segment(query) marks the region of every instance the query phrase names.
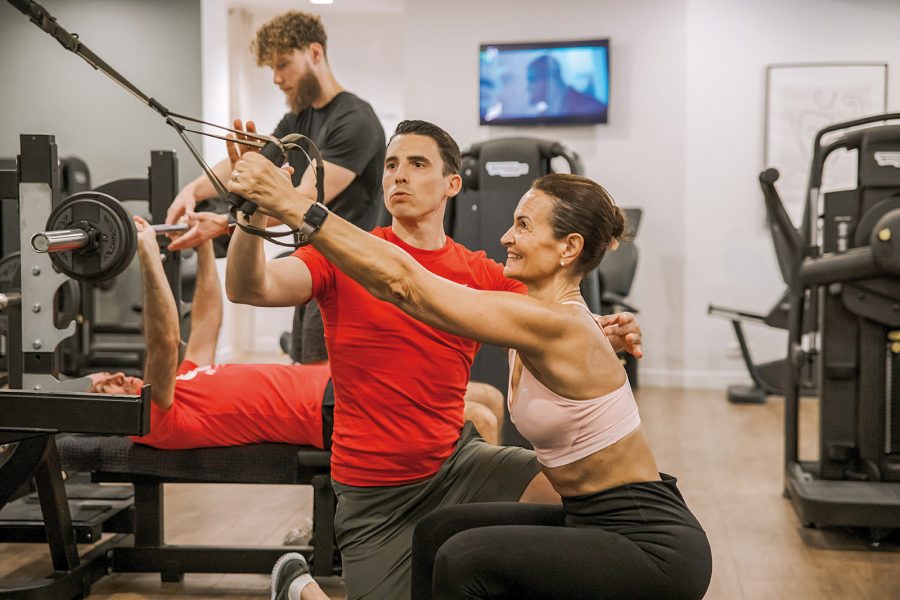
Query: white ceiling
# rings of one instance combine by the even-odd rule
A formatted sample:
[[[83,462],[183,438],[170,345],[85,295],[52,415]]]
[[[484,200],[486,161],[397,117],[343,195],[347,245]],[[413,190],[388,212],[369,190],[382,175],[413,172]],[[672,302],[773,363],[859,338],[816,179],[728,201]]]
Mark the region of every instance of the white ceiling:
[[[276,12],[290,10],[305,10],[321,14],[334,13],[375,14],[401,14],[404,9],[404,0],[336,0],[330,5],[311,4],[308,0],[233,0],[229,3],[229,7],[243,7]]]

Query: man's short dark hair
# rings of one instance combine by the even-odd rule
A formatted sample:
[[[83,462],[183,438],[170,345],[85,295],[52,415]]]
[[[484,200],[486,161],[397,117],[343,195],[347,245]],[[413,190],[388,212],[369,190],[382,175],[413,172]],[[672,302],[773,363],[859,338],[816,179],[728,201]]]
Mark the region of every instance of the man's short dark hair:
[[[272,19],[264,24],[257,30],[255,39],[251,43],[251,51],[255,56],[258,65],[262,66],[270,64],[278,55],[289,52],[295,49],[304,50],[312,43],[319,43],[327,53],[327,36],[319,15],[298,11],[290,11]]]
[[[396,136],[411,134],[425,136],[434,140],[438,147],[444,166],[443,175],[460,174],[461,160],[459,147],[455,141],[446,131],[431,123],[419,120],[404,120],[397,125],[394,134],[390,137],[389,144]]]

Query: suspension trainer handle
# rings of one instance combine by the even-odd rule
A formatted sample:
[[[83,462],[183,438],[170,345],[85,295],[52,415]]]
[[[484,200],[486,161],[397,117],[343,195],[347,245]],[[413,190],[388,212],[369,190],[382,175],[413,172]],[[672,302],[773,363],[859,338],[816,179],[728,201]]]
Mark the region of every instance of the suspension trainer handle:
[[[238,210],[246,214],[249,218],[258,208],[257,204],[244,198],[244,197],[234,192],[228,192],[227,201]],[[281,144],[275,141],[268,141],[260,151],[261,155],[268,159],[277,166],[280,166],[279,162],[283,159],[284,154],[284,150]]]

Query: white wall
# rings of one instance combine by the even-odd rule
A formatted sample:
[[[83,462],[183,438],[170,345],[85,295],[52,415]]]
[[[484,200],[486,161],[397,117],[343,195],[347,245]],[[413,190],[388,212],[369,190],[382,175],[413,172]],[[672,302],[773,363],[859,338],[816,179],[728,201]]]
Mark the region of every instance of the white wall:
[[[762,166],[764,75],[767,63],[877,61],[893,64],[889,98],[898,98],[900,3],[887,0],[767,0],[752,3],[741,0],[564,1],[551,5],[533,0],[508,3],[462,0],[450,8],[435,2],[406,2],[405,44],[406,116],[433,120],[447,128],[463,146],[490,137],[521,134],[557,139],[575,148],[585,161],[586,174],[606,185],[621,206],[641,206],[646,210],[637,241],[642,256],[631,300],[639,307],[647,352],[641,366],[641,383],[696,387],[718,387],[747,378],[728,322],[705,315],[709,302],[766,312],[783,292],[756,178]],[[477,125],[477,52],[479,43],[584,38],[611,38],[611,97],[609,126],[514,129]],[[773,359],[784,353],[785,334],[751,326],[748,333],[759,359]]]
[[[19,152],[19,133],[55,134],[60,157],[76,155],[86,160],[95,186],[114,179],[146,177],[151,150],[177,150],[180,180],[185,183],[201,172],[175,131],[166,125],[162,117],[42,31],[5,1],[0,8],[0,156],[16,156]],[[135,0],[82,0],[78,2],[47,0],[40,2],[69,33],[77,33],[87,47],[147,95],[155,97],[172,111],[188,115],[200,114],[200,10],[198,1],[162,0],[152,3]]]
[[[631,300],[639,307],[647,352],[641,366],[642,383],[713,388],[748,378],[735,352],[730,324],[705,315],[708,302],[766,312],[781,293],[782,284],[764,222],[764,209],[756,178],[762,167],[764,76],[767,63],[877,61],[890,63],[889,109],[898,109],[900,2],[883,0],[568,0],[550,4],[533,0],[510,2],[458,1],[451,4],[429,0],[369,4],[349,1],[343,9],[336,7],[291,6],[321,12],[329,31],[331,60],[339,81],[369,100],[381,115],[432,120],[446,128],[464,146],[487,138],[523,134],[559,140],[573,147],[584,159],[587,174],[604,184],[622,206],[642,206],[645,212],[638,238],[641,260]],[[512,129],[477,125],[478,45],[487,42],[596,38],[611,38],[611,100],[609,125]],[[748,332],[759,358],[768,359],[783,353],[785,335],[752,327]],[[267,77],[259,82],[259,92],[280,101]],[[285,5],[267,2],[272,15]],[[204,15],[212,5],[221,4],[204,0]]]
[[[451,10],[436,2],[407,2],[405,38],[406,117],[432,120],[448,130],[463,147],[491,137],[525,135],[562,141],[581,154],[586,174],[602,183],[621,206],[645,208],[637,242],[642,258],[632,295],[649,345],[641,367],[642,382],[651,383],[658,373],[682,370],[686,323],[680,318],[685,310],[685,116],[686,78],[685,51],[686,13],[684,3],[667,0],[573,0],[552,5],[536,0],[520,0],[514,4],[465,0],[455,2]],[[478,55],[479,43],[603,38],[610,38],[611,94],[608,125],[567,127],[513,128],[478,126]]]
[[[764,91],[766,64],[783,63],[876,61],[889,63],[888,110],[900,108],[900,3],[887,0],[758,0],[751,3],[740,0],[687,0],[687,111],[685,131],[686,185],[684,312],[674,317],[689,325],[684,341],[685,366],[682,374],[673,373],[673,380],[693,385],[719,382],[742,363],[723,354],[726,346],[734,338],[729,322],[705,317],[705,307],[709,301],[764,312],[778,299],[784,287],[776,264],[770,236],[764,227],[765,211],[756,175],[763,169]],[[761,358],[783,357],[786,335],[751,326],[747,332]]]

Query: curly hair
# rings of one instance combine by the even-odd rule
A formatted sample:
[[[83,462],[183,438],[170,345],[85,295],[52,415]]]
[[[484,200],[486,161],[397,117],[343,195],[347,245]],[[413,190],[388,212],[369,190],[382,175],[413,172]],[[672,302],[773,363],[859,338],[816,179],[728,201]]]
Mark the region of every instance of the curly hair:
[[[309,13],[297,11],[289,11],[267,22],[257,30],[255,39],[251,42],[250,49],[255,56],[258,66],[264,66],[270,64],[277,55],[291,51],[295,49],[303,50],[313,43],[319,43],[327,53],[327,35],[319,16]]]

